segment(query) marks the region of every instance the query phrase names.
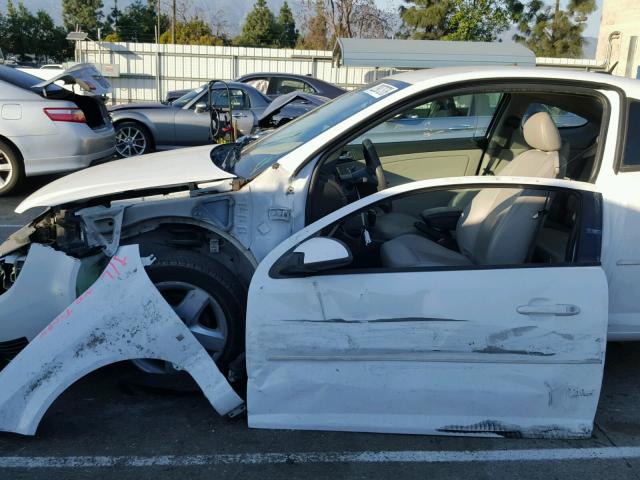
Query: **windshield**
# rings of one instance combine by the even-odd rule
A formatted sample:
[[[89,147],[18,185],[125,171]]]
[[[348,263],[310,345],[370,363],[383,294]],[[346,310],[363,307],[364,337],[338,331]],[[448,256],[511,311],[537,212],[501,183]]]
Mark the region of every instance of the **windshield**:
[[[243,149],[239,160],[236,164],[233,173],[247,179],[253,178],[272,165],[285,155],[339,123],[391,94],[408,86],[407,83],[391,79],[386,79],[375,83],[367,85],[341,96],[302,116]]]
[[[202,93],[206,89],[206,85],[197,88],[189,92],[175,100],[171,103],[172,105],[180,108],[186,105]]]

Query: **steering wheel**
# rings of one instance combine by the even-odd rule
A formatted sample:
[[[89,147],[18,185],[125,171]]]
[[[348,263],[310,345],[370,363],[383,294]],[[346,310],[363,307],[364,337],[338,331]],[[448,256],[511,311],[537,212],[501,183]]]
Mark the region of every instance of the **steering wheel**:
[[[387,188],[387,182],[380,159],[373,143],[366,137],[362,142],[363,153],[367,169],[375,177],[377,185],[377,192]]]
[[[216,141],[220,133],[220,129],[221,125],[220,116],[218,110],[212,105],[210,108],[210,141]]]

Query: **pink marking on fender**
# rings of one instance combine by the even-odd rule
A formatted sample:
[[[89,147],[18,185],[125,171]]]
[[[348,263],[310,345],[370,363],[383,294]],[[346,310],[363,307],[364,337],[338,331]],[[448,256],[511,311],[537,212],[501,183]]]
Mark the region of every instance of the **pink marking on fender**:
[[[88,297],[93,294],[93,290],[94,289],[90,288],[87,290],[77,298],[73,303],[77,305],[81,303]]]
[[[120,272],[117,267],[112,261],[109,265],[118,276],[120,275]]]
[[[115,257],[112,257],[112,261],[116,261],[117,262],[121,264],[119,265],[126,266],[127,264],[127,257],[121,258],[117,256],[113,256]]]
[[[100,277],[100,279],[102,279],[106,276],[110,278],[110,279],[114,279],[114,277],[111,272],[107,271],[105,271]]]
[[[51,321],[39,335],[39,337],[44,337],[48,335],[59,323],[68,318],[72,315],[73,311],[72,309],[68,307],[64,311]]]
[[[38,336],[39,337],[45,337],[49,333],[60,323],[72,315],[73,311],[70,307],[68,307],[48,324]],[[108,270],[109,266],[119,277],[120,272],[114,263],[114,261],[119,263],[122,267],[127,265],[127,257],[122,258],[114,256],[110,262],[109,265],[101,275],[98,280],[99,281],[107,277],[112,280],[115,279],[114,275]],[[74,300],[73,304],[78,305],[82,303],[88,297],[95,293],[92,286]]]

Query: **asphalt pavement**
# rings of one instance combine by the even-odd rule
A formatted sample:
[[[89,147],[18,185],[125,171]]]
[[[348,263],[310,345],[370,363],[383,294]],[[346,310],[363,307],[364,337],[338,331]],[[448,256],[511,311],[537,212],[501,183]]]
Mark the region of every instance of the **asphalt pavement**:
[[[199,392],[171,392],[140,387],[131,381],[135,372],[129,363],[116,364],[92,373],[67,390],[46,413],[35,438],[0,433],[0,479],[169,479],[289,479],[298,478],[321,479],[424,479],[428,478],[503,479],[615,479],[640,478],[640,343],[611,343],[608,349],[604,383],[592,438],[587,440],[547,440],[491,439],[352,433],[248,429],[245,415],[235,419],[220,418]],[[0,198],[0,241],[38,212],[17,216],[12,212],[22,196]],[[30,185],[32,191],[46,180],[40,180]]]

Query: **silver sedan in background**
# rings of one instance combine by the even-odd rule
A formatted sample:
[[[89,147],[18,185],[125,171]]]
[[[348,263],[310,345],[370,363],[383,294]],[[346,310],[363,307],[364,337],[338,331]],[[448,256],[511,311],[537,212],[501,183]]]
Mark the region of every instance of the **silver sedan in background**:
[[[113,123],[116,129],[116,145],[117,153],[121,158],[144,154],[152,151],[205,144],[210,143],[210,114],[208,109],[207,84],[191,91],[170,103],[145,103],[117,105],[109,108]],[[232,82],[229,85],[233,118],[240,135],[250,135],[257,126],[259,118],[272,101],[252,87],[244,84]],[[212,105],[222,108],[230,105],[226,87],[221,84],[213,89]]]
[[[100,96],[111,92],[111,86],[92,65],[80,64],[47,81],[16,69],[0,65],[0,195],[7,194],[19,187],[25,177],[75,170],[89,166],[93,161],[112,156],[115,150],[115,133],[106,109]],[[53,83],[61,82],[81,89],[83,95]]]

